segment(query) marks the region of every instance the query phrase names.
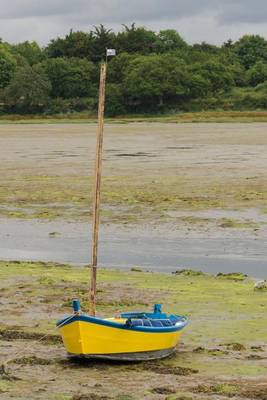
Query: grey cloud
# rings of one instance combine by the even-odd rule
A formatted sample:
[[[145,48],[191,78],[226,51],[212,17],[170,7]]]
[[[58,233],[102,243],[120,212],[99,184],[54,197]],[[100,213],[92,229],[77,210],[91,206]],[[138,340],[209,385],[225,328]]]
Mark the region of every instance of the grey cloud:
[[[122,23],[128,24],[135,22],[139,25],[143,25],[154,30],[158,30],[171,27],[177,30],[192,42],[204,40],[211,42],[221,42],[228,37],[236,37],[241,34],[253,32],[258,32],[267,35],[267,26],[263,23],[267,22],[267,0],[138,0],[8,0],[0,0],[0,36],[6,40],[19,41],[36,39],[42,43],[46,43],[53,37],[66,34],[72,28],[76,30],[80,29],[87,30],[94,25],[102,23],[108,27],[116,30],[120,29]]]
[[[208,12],[213,12],[218,17],[218,23],[247,22],[260,22],[267,21],[267,0],[202,0],[45,0],[40,2],[39,0],[11,0],[8,2],[5,0],[0,0],[0,19],[12,19],[52,17],[56,17],[61,20],[67,19],[69,21],[85,23],[89,24],[102,22],[115,23],[127,22],[136,20],[146,22],[154,21],[163,19],[178,20],[185,17],[190,17]]]
[[[107,1],[98,2],[95,6],[96,13],[99,18],[103,18],[109,22],[133,21],[137,20],[146,22],[147,21],[159,20],[168,18],[171,19],[179,19],[186,16],[192,16],[204,11],[210,5],[210,0],[198,0],[197,5],[195,0],[136,0],[132,1],[122,0],[113,0],[112,2],[107,0]],[[88,11],[91,9],[88,6]],[[91,10],[94,11],[94,6]]]
[[[69,14],[77,10],[77,4],[80,2],[85,2],[80,0],[76,1],[62,0],[45,0],[40,2],[37,0],[10,0],[7,4],[6,0],[0,0],[0,8],[1,6],[0,17],[2,19],[20,19],[34,17],[40,17],[63,16]]]
[[[221,7],[218,17],[218,21],[225,24],[230,23],[258,23],[267,22],[267,4],[266,0],[256,0],[252,1],[250,0],[246,0],[232,1],[226,0]]]
[[[0,18],[15,19],[33,17],[39,17],[60,16],[64,18],[64,16],[72,16],[83,20],[87,19],[89,22],[101,19],[111,22],[116,22],[124,20],[132,20],[137,19],[147,21],[169,17],[170,18],[179,18],[185,16],[196,14],[210,6],[211,0],[196,0],[101,0],[47,0],[42,2],[31,0],[12,0],[7,4],[5,0],[0,0],[1,11]]]
[[[178,20],[183,17],[189,17],[211,11],[218,15],[218,20],[223,23],[228,22],[258,22],[267,21],[267,4],[266,0],[223,0],[120,0],[45,0],[40,2],[39,0],[11,0],[8,2],[5,0],[0,0],[0,19],[16,19],[34,17],[59,17],[63,19],[66,17],[84,21],[88,19],[88,23],[104,20],[108,22],[130,21],[137,20],[146,22],[169,18]]]

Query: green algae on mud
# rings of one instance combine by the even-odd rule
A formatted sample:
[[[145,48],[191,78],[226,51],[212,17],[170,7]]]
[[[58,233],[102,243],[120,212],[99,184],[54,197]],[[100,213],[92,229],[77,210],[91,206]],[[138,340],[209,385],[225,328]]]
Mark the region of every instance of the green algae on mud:
[[[195,388],[195,392],[199,393],[212,394],[212,393],[215,394],[223,395],[227,396],[232,397],[240,391],[240,388],[232,384],[224,383],[219,383],[221,384],[213,385],[209,386],[201,385]]]
[[[160,223],[170,220],[176,221],[177,225],[183,224],[192,225],[206,225],[213,219],[193,216],[173,216],[172,212],[211,210],[214,209],[239,210],[251,208],[265,208],[267,201],[267,191],[262,189],[263,183],[262,178],[252,182],[245,179],[234,180],[229,178],[220,183],[212,178],[201,179],[197,176],[189,179],[177,175],[159,176],[156,181],[153,176],[118,175],[103,178],[102,199],[102,223],[136,223],[144,221],[156,221]],[[71,220],[88,218],[92,213],[90,205],[92,201],[92,178],[84,176],[66,176],[28,175],[9,179],[0,178],[0,216],[13,218],[51,220],[58,218],[63,218]],[[222,218],[217,221],[218,226],[222,228],[255,229],[260,225],[252,221],[242,221],[232,218]]]
[[[99,285],[98,290],[99,311],[111,314],[118,311],[118,307],[125,306],[130,309],[139,304],[140,306],[160,301],[164,304],[164,308],[171,312],[179,312],[183,314],[189,314],[192,321],[186,335],[193,343],[204,344],[210,339],[215,343],[237,342],[254,344],[264,342],[265,334],[264,327],[267,323],[266,308],[266,292],[254,292],[254,281],[248,278],[243,279],[243,275],[233,274],[225,279],[221,276],[216,277],[205,274],[192,274],[184,272],[180,274],[165,274],[129,271],[122,271],[114,269],[104,269],[100,268],[98,272]],[[1,286],[5,288],[5,297],[11,296],[15,292],[23,297],[25,293],[32,302],[28,307],[33,307],[47,304],[48,309],[55,302],[55,307],[60,313],[68,310],[67,306],[72,297],[81,296],[82,303],[87,304],[87,293],[88,267],[74,267],[53,263],[15,262],[0,262],[0,272]],[[205,324],[200,326],[198,321],[205,320]],[[143,292],[142,303],[139,296]]]
[[[264,230],[264,212],[267,202],[265,156],[267,143],[264,124],[221,124],[162,124],[151,119],[151,123],[129,123],[106,124],[105,129],[104,164],[102,194],[102,209],[101,222],[125,225],[138,225],[156,224],[160,227],[164,225],[178,230],[217,229],[222,235],[234,234],[236,230],[242,230],[246,234],[258,235],[258,230]],[[0,176],[0,216],[19,219],[55,220],[60,218],[69,221],[88,221],[91,215],[92,193],[92,178],[93,174],[96,125],[55,124],[45,125],[36,123],[35,125],[16,125],[0,126],[0,144],[2,149],[3,159]],[[257,210],[258,215],[248,213],[252,209]],[[246,217],[242,211],[248,210]],[[218,210],[226,212],[220,214]],[[166,122],[171,120],[166,117]]]
[[[218,278],[231,280],[238,281],[243,281],[249,277],[246,274],[238,272],[228,273],[221,273],[221,272],[217,274],[217,276]]]
[[[6,394],[6,399],[19,398],[23,392],[26,399],[33,390],[42,399],[47,399],[48,392],[51,399],[64,398],[94,393],[98,396],[105,395],[112,399],[122,398],[133,394],[132,381],[138,381],[133,400],[150,396],[155,388],[172,388],[176,400],[183,392],[188,398],[201,399],[206,394],[212,399],[219,395],[234,396],[235,389],[244,384],[262,380],[267,370],[265,360],[267,356],[266,335],[267,316],[266,309],[267,292],[254,292],[254,281],[248,278],[243,280],[229,279],[198,273],[164,274],[100,268],[98,272],[98,312],[103,315],[111,316],[123,310],[148,309],[155,303],[162,302],[164,309],[168,312],[187,314],[190,318],[190,324],[184,333],[176,354],[168,359],[151,363],[135,364],[118,364],[95,362],[80,363],[66,360],[64,350],[59,337],[55,331],[55,321],[71,311],[70,304],[72,298],[79,297],[82,301],[84,311],[88,306],[88,267],[77,267],[53,263],[31,262],[4,262],[0,263],[0,288],[3,292],[0,317],[1,363],[5,358],[4,354],[10,358],[14,353],[14,358],[8,365],[11,374],[19,379],[14,386],[12,381],[7,385],[0,383],[0,391]],[[161,399],[162,395],[154,390],[153,399]],[[259,351],[261,358],[251,357]],[[46,338],[40,341],[43,336],[49,334]],[[70,373],[72,378],[68,385]]]

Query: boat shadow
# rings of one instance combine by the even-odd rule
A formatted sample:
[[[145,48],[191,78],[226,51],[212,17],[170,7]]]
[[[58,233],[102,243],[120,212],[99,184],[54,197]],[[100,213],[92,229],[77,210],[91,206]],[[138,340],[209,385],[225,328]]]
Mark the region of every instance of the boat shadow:
[[[127,360],[123,359],[119,360],[84,357],[67,357],[59,361],[64,367],[75,368],[82,368],[97,369],[101,370],[111,368],[118,368],[123,367],[129,369],[133,369],[142,367],[142,369],[162,371],[164,374],[165,365],[168,370],[170,369],[170,365],[167,365],[169,361],[173,361],[180,354],[177,350],[170,355],[166,357],[160,359],[154,360]]]
[[[119,360],[103,359],[89,358],[91,357],[86,358],[78,357],[67,357],[67,359],[63,360],[62,359],[62,363],[66,364],[70,367],[75,368],[88,368],[103,369],[111,367],[130,366],[134,364],[139,364],[143,362],[141,361],[136,361],[138,360],[133,361]]]

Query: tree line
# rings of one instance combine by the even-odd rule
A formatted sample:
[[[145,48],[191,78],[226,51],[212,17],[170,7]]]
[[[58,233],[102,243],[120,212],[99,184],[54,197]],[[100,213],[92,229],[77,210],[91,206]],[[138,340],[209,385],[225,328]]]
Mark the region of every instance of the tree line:
[[[61,113],[86,112],[95,113],[97,108],[99,64],[105,57],[106,48],[115,48],[118,54],[108,62],[107,103],[106,109],[108,115],[174,113],[182,111],[195,111],[216,109],[231,110],[251,110],[267,108],[267,41],[259,35],[245,35],[235,42],[229,40],[220,46],[203,43],[190,45],[173,29],[162,30],[158,33],[133,24],[129,26],[123,25],[121,32],[115,33],[101,25],[88,32],[71,31],[64,37],[51,40],[43,49],[35,42],[26,42],[15,44],[0,41],[0,113],[54,114]]]

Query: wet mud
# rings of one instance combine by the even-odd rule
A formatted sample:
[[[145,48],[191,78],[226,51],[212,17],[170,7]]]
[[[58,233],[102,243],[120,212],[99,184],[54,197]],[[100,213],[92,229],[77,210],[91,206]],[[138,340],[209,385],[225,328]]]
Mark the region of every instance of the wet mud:
[[[266,278],[267,192],[266,123],[236,124],[187,124],[131,123],[127,124],[107,124],[105,129],[100,257],[100,263],[105,266],[132,267],[139,266],[160,271],[174,271],[183,267],[203,270],[212,273],[242,272],[259,278]],[[0,125],[1,167],[0,165],[0,259],[39,260],[86,264],[90,258],[88,242],[90,237],[92,179],[94,167],[95,137],[96,124],[16,125]]]
[[[83,360],[68,358],[55,326],[56,321],[71,312],[70,303],[72,298],[80,297],[84,311],[88,308],[88,268],[50,263],[0,262],[0,365],[0,398],[7,400],[15,399],[68,400],[92,398],[97,399],[106,398],[116,400],[138,400],[144,398],[153,400],[194,399],[202,400],[207,398],[214,400],[226,398],[243,399],[265,399],[267,363],[266,322],[266,293],[253,291],[254,283],[250,278],[239,280],[187,271],[177,274],[164,274],[106,269],[99,269],[98,306],[99,315],[111,316],[123,310],[150,309],[155,302],[162,301],[166,311],[187,314],[190,318],[190,324],[185,332],[175,354],[167,359],[150,362],[123,363],[94,360]]]
[[[107,125],[105,129],[103,199],[100,251],[100,264],[109,268],[99,270],[98,315],[112,316],[122,310],[150,309],[154,303],[162,302],[166,311],[190,315],[190,322],[175,355],[161,362],[128,364],[69,360],[55,326],[56,321],[69,313],[72,297],[81,297],[83,310],[88,308],[88,270],[89,250],[91,207],[91,195],[95,145],[95,125],[0,125],[1,164],[0,169],[0,259],[17,259],[17,262],[0,262],[0,398],[24,400],[111,400],[171,400],[266,399],[267,352],[266,333],[266,291],[255,291],[252,277],[266,278],[267,189],[266,158],[267,143],[266,124],[158,124],[135,124]],[[37,261],[26,264],[25,259]]]

